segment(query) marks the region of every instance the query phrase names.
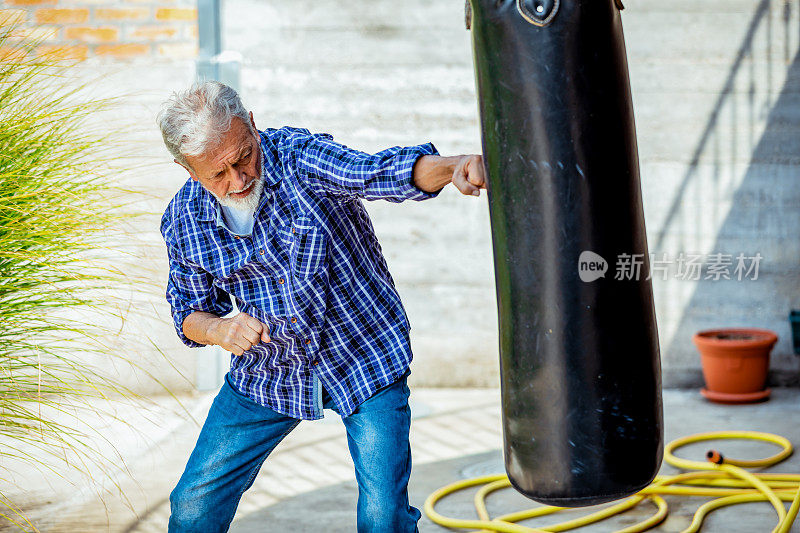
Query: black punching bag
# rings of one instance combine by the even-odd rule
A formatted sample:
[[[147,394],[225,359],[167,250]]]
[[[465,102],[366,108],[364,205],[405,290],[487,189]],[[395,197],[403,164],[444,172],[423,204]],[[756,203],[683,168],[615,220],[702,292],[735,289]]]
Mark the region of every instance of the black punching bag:
[[[662,463],[663,435],[659,351],[641,195],[631,95],[618,0],[472,0],[471,26],[493,242],[499,317],[503,420],[506,470],[514,487],[528,497],[551,506],[585,506],[622,498],[648,486]]]

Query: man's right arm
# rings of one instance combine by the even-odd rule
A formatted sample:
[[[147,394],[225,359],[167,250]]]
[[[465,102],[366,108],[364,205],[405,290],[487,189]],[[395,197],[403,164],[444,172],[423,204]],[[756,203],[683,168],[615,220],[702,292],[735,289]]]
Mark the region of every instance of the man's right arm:
[[[183,343],[190,347],[200,347],[206,345],[218,345],[235,354],[239,355],[261,341],[269,342],[269,328],[256,319],[244,313],[228,318],[221,318],[233,311],[233,306],[228,295],[214,284],[214,279],[210,274],[184,257],[175,235],[172,214],[169,209],[162,219],[161,231],[166,244],[169,263],[169,274],[167,283],[166,298],[170,305],[176,332]]]

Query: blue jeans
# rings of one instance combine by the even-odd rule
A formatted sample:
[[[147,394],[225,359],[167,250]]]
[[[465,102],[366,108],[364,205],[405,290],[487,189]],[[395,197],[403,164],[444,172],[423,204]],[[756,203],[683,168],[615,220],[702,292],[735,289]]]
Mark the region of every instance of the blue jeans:
[[[170,496],[171,510],[168,532],[223,532],[228,530],[242,495],[252,484],[262,464],[275,447],[300,421],[260,405],[237,391],[230,383],[226,374],[225,384],[215,398],[184,472]],[[394,383],[380,390],[359,406],[353,414],[343,419],[359,491],[357,507],[357,528],[359,533],[396,533],[416,532],[421,513],[417,508],[409,505],[407,487],[411,469],[409,434],[410,423],[409,392],[406,382],[407,373]],[[339,412],[328,394],[323,392],[323,406]],[[269,524],[265,524],[265,532],[271,531]]]

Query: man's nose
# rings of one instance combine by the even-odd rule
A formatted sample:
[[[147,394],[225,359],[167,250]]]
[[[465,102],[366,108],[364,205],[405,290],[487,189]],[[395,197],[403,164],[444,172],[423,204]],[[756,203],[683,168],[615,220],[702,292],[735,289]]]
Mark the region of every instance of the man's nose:
[[[240,190],[245,186],[246,182],[246,176],[244,172],[235,168],[232,168],[231,177],[233,188],[236,190]]]

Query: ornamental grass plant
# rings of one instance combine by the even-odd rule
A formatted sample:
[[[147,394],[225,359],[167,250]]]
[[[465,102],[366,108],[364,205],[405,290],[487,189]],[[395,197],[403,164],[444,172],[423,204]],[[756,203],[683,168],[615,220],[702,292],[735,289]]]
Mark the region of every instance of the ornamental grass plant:
[[[68,66],[54,58],[35,55],[35,43],[15,41],[12,27],[0,30],[0,487],[15,486],[25,491],[26,468],[63,472],[52,465],[66,462],[77,473],[94,476],[109,469],[119,469],[120,457],[114,457],[114,445],[97,447],[98,440],[110,442],[107,435],[94,434],[86,424],[109,398],[142,399],[117,381],[121,366],[135,365],[115,343],[127,312],[131,271],[121,267],[120,257],[124,255],[124,223],[132,217],[131,192],[114,187],[110,175],[116,155],[112,132],[103,132],[90,125],[93,112],[114,102],[86,100],[86,86],[72,84]],[[18,503],[0,491],[0,517],[26,532],[37,530]]]

